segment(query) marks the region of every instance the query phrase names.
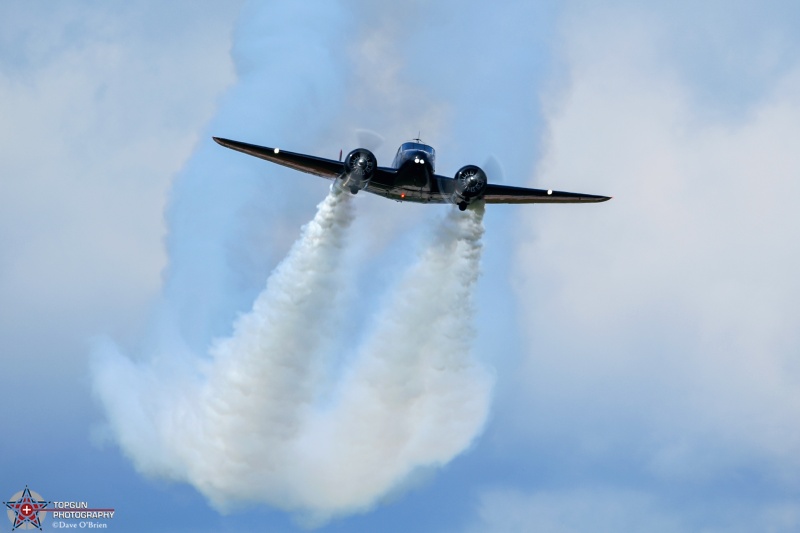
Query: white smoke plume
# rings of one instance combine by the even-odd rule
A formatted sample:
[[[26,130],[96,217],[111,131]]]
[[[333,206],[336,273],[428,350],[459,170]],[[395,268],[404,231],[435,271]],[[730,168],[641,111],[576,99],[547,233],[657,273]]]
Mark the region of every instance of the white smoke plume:
[[[333,190],[318,208],[315,218],[306,227],[284,261],[276,268],[250,312],[237,319],[232,337],[213,343],[206,359],[197,358],[176,341],[161,347],[152,359],[139,366],[101,346],[94,366],[96,387],[120,445],[143,472],[189,481],[220,505],[240,486],[250,488],[259,483],[250,477],[271,477],[270,473],[282,459],[286,443],[297,433],[301,410],[311,402],[320,339],[324,339],[336,315],[333,308],[340,276],[339,261],[346,230],[352,218],[350,196]],[[255,499],[273,499],[271,494],[249,495]]]
[[[344,308],[338,298],[344,274],[340,261],[351,216],[350,195],[332,191],[255,301],[252,310],[236,319],[232,336],[213,343],[206,358],[197,358],[177,342],[161,347],[151,359],[137,365],[109,345],[97,347],[94,382],[120,446],[144,473],[191,483],[222,510],[246,502],[262,502],[299,513],[316,524],[337,515],[366,510],[420,468],[442,465],[466,449],[485,424],[493,378],[470,354],[473,325],[471,294],[479,274],[483,207],[461,213],[454,209],[436,229],[435,237],[396,290],[330,395],[325,395],[325,341],[331,339]]]
[[[470,346],[474,331],[471,295],[479,274],[483,210],[482,205],[461,214],[454,207],[435,229],[434,237],[419,260],[399,282],[353,364],[340,382],[332,406],[314,413],[299,450],[307,481],[304,496],[317,512],[332,513],[342,510],[364,508],[404,479],[418,467],[443,465],[465,449],[482,428],[487,417],[493,378],[472,356]]]

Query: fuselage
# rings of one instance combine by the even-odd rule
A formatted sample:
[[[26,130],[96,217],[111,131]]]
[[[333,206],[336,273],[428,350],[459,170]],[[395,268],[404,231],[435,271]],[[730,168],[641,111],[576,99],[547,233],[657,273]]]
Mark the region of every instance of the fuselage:
[[[430,187],[431,183],[431,178],[435,172],[435,150],[430,146],[417,141],[403,143],[398,149],[392,164],[393,168],[397,169],[396,185],[399,187],[414,188],[423,188]]]

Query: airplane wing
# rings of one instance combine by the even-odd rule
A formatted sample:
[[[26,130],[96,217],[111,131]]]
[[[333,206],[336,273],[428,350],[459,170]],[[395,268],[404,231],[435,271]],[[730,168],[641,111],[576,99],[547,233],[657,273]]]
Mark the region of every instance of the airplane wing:
[[[287,167],[329,179],[336,179],[344,173],[344,162],[287,151],[281,149],[256,145],[217,137],[213,137],[214,141],[225,147]],[[371,192],[376,191],[377,194],[382,194],[384,189],[391,187],[393,176],[397,170],[384,167],[377,167],[373,178],[368,188]]]
[[[612,197],[548,190],[533,189],[493,184],[487,184],[483,199],[488,203],[572,203],[603,202],[608,200]]]
[[[213,137],[214,141],[225,147],[281,165],[297,170],[333,180],[344,172],[344,166],[342,162],[318,157],[281,150],[277,148],[266,147],[217,137]]]

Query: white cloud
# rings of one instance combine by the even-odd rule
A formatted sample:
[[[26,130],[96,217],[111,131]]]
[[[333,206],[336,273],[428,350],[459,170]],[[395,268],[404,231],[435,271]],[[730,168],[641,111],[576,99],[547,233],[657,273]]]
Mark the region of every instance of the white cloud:
[[[533,183],[553,188],[614,195],[614,200],[600,205],[543,207],[525,213],[520,226],[534,229],[536,237],[519,242],[516,279],[528,352],[516,399],[532,407],[524,417],[512,417],[530,439],[560,443],[576,454],[600,462],[622,457],[660,479],[715,480],[733,468],[750,468],[777,482],[799,479],[800,368],[796,360],[799,336],[794,318],[800,315],[800,234],[800,220],[794,202],[799,190],[800,153],[792,147],[800,132],[800,64],[786,71],[735,122],[710,120],[696,109],[692,86],[659,49],[660,23],[646,17],[575,17],[570,18],[566,38],[569,90],[554,97],[549,112],[548,152]]]
[[[54,456],[70,449],[84,449],[93,405],[86,377],[88,362],[87,337],[106,330],[125,340],[140,329],[148,306],[161,284],[160,274],[165,264],[163,211],[169,184],[191,152],[221,93],[235,78],[228,53],[237,4],[229,2],[198,10],[193,2],[174,3],[167,8],[156,2],[131,2],[114,6],[85,1],[54,5],[35,3],[3,3],[0,7],[0,271],[0,357],[6,365],[0,384],[6,409],[26,411],[31,397],[68,407],[47,425],[37,424],[3,445],[3,450],[26,449],[57,433]]]
[[[163,248],[163,211],[168,185],[197,142],[199,130],[213,113],[218,95],[234,78],[227,44],[236,8],[230,3],[225,9],[199,10],[187,3],[164,11],[146,3],[129,4],[118,11],[79,4],[46,8],[5,6],[3,35],[11,46],[0,58],[3,68],[0,74],[0,217],[0,244],[7,259],[0,267],[0,293],[5,303],[3,315],[56,316],[61,320],[93,322],[110,310],[127,314],[130,304],[139,305],[156,291],[165,259]],[[180,18],[180,29],[161,26]]]
[[[676,496],[661,497],[645,491],[619,488],[578,487],[527,492],[505,489],[493,489],[482,492],[479,498],[477,523],[467,531],[474,533],[499,533],[525,531],[540,533],[558,533],[642,531],[657,533],[699,531],[706,533],[744,533],[752,531],[794,532],[800,523],[800,505],[788,499],[759,506],[750,501],[730,499],[687,502]]]
[[[616,490],[577,489],[526,493],[513,490],[494,489],[481,494],[479,504],[480,524],[469,531],[485,533],[497,533],[526,531],[540,533],[574,533],[590,531],[595,533],[629,531],[644,531],[659,533],[686,531],[679,522],[657,507],[651,496],[634,491]]]

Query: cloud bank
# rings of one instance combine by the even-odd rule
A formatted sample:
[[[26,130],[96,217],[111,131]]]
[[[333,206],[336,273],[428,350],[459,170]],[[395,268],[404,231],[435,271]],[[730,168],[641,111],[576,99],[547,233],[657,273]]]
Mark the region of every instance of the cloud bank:
[[[739,15],[725,24],[748,27],[747,54],[731,63],[718,60],[740,44],[741,35],[712,25],[722,15],[712,8],[698,15],[717,39],[694,58],[728,81],[710,95],[704,81],[693,77],[675,43],[697,39],[703,30],[655,14],[671,9],[627,10],[571,10],[563,21],[564,86],[548,94],[546,152],[532,183],[571,180],[577,190],[602,191],[615,197],[600,209],[535,210],[522,214],[521,226],[537,228],[535,239],[517,242],[515,260],[521,324],[525,324],[525,358],[511,403],[529,405],[523,417],[512,413],[510,403],[501,407],[509,439],[515,433],[532,453],[531,466],[545,479],[526,482],[516,515],[499,501],[503,491],[486,490],[485,531],[502,530],[503,521],[554,522],[554,531],[623,530],[795,530],[800,508],[794,500],[799,472],[800,378],[797,359],[800,284],[796,274],[800,266],[796,208],[798,153],[790,146],[800,133],[800,71],[796,60],[783,62],[786,42],[773,40],[780,26],[760,34]],[[642,500],[637,510],[606,515],[594,506],[610,498],[627,499]],[[569,478],[570,491],[548,477],[551,462],[559,463],[559,479]]]

